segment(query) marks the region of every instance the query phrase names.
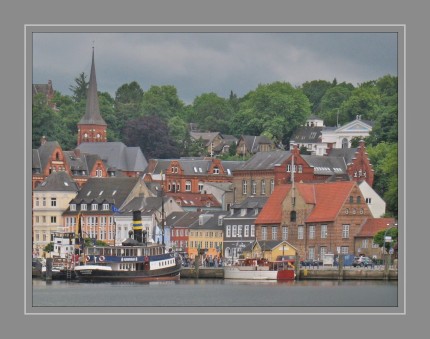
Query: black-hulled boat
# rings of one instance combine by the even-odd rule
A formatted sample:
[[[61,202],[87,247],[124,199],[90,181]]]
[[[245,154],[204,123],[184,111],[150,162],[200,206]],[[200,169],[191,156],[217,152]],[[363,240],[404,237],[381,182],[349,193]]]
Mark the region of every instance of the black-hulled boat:
[[[140,212],[137,211],[133,213],[133,231],[135,232],[130,231],[130,237],[123,242],[121,246],[101,246],[85,247],[84,252],[85,265],[75,266],[74,272],[77,278],[81,281],[91,281],[95,282],[108,281],[125,281],[138,282],[168,280],[179,280],[182,265],[180,256],[173,252],[165,253],[165,246],[162,244],[146,244],[146,233],[142,230],[142,226],[140,218]]]

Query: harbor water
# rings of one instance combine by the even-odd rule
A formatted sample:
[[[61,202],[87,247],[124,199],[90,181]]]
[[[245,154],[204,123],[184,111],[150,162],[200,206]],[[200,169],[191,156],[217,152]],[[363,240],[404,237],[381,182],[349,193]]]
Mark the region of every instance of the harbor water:
[[[335,280],[315,281],[254,281],[211,279],[184,279],[174,282],[124,283],[83,283],[75,281],[47,281],[39,279],[32,279],[31,304],[33,308],[42,307],[161,307],[232,307],[369,307],[398,307],[399,300],[398,281],[339,281]]]

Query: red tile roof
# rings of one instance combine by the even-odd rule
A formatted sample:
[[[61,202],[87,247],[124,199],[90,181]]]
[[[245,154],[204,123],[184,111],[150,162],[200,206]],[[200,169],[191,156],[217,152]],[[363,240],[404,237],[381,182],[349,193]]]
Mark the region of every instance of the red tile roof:
[[[392,218],[378,218],[376,219],[367,219],[356,236],[357,237],[372,237],[377,233],[382,230],[384,230],[394,225],[396,219]],[[388,223],[391,226],[387,226]]]
[[[256,219],[255,224],[265,224],[280,223],[282,215],[282,209],[281,205],[285,198],[291,188],[291,185],[282,185],[276,186],[274,190]]]
[[[356,184],[353,180],[346,182],[321,183],[313,185],[315,189],[316,203],[314,208],[306,220],[306,222],[323,222],[335,220],[341,208],[349,196],[351,191]]]

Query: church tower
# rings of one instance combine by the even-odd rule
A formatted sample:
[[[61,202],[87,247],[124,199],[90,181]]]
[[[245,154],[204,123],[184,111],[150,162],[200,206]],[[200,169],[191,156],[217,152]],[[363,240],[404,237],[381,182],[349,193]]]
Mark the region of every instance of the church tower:
[[[93,46],[92,57],[92,63],[88,90],[87,95],[86,110],[85,114],[77,124],[78,130],[78,136],[77,145],[78,145],[84,142],[107,142],[107,125],[106,123],[100,114],[99,104],[97,90],[97,85],[94,58],[94,48]]]

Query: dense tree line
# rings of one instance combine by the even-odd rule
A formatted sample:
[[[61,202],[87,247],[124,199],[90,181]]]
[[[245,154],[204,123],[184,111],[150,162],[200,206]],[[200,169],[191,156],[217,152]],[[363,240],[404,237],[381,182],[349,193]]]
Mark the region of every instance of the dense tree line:
[[[204,154],[204,146],[201,140],[191,140],[189,132],[188,123],[196,123],[202,131],[214,131],[239,137],[243,135],[266,135],[278,145],[288,145],[290,136],[312,113],[323,119],[326,126],[342,125],[353,120],[360,114],[362,120],[370,120],[374,122],[373,130],[366,142],[369,155],[375,170],[375,189],[387,203],[387,209],[393,215],[397,216],[397,158],[398,126],[397,77],[388,75],[381,78],[354,86],[344,82],[317,80],[306,82],[296,88],[284,81],[258,85],[258,87],[239,98],[232,90],[228,98],[223,98],[214,93],[203,93],[195,98],[191,105],[186,105],[178,96],[176,88],[170,85],[152,86],[145,92],[136,81],[120,86],[113,97],[107,92],[99,93],[99,102],[101,114],[108,125],[108,141],[121,141],[130,146],[140,146],[147,158],[173,158],[181,156],[198,156]],[[86,106],[87,76],[81,72],[70,87],[73,94],[70,96],[59,93],[55,95],[56,110],[50,108],[42,94],[33,97],[32,138],[33,148],[39,148],[41,136],[46,135],[49,140],[57,140],[65,150],[70,150],[76,146],[77,134],[77,124],[84,114]]]

